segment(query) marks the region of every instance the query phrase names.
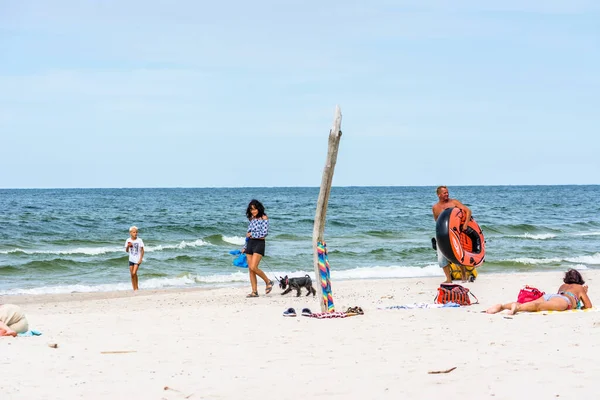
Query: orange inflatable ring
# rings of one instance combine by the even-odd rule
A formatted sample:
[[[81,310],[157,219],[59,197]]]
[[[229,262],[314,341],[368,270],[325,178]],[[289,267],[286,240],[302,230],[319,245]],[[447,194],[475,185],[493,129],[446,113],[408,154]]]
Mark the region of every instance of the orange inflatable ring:
[[[485,242],[482,230],[473,218],[469,221],[466,231],[462,231],[462,226],[466,216],[462,209],[456,207],[452,207],[444,210],[439,216],[436,223],[436,236],[437,246],[446,259],[453,263],[460,265],[476,267],[480,266],[484,262],[485,254]]]

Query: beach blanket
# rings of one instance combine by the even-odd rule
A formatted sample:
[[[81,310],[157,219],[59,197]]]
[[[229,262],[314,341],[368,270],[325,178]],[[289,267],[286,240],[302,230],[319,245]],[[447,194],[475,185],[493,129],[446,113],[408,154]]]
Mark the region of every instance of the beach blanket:
[[[540,311],[527,313],[523,312],[524,313],[518,313],[519,315],[522,314],[563,314],[567,313],[586,312],[595,312],[600,311],[600,308],[592,307],[593,308],[581,309],[574,309],[562,311],[553,311],[555,310],[547,311]]]
[[[320,313],[313,313],[309,315],[305,315],[314,318],[322,319],[339,318],[345,318],[349,316],[346,313],[342,312],[324,312]]]
[[[36,330],[29,330],[27,331],[22,333],[18,333],[18,336],[21,337],[25,337],[38,336],[42,335],[42,333]]]
[[[458,303],[448,302],[450,303],[441,304],[419,303],[414,303],[402,305],[389,306],[381,307],[377,308],[381,310],[402,309],[413,309],[436,308],[451,308],[460,307]]]

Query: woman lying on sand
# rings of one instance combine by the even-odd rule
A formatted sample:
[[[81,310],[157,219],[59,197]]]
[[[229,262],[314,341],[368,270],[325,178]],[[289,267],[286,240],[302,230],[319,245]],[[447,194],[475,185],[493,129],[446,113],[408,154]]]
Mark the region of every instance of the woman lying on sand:
[[[588,288],[579,272],[575,269],[571,269],[566,272],[563,280],[564,284],[559,287],[557,294],[547,294],[533,301],[521,304],[517,302],[495,305],[486,310],[487,313],[494,314],[504,310],[509,310],[510,316],[519,312],[554,311],[562,311],[574,309],[592,308],[592,304],[587,294]]]

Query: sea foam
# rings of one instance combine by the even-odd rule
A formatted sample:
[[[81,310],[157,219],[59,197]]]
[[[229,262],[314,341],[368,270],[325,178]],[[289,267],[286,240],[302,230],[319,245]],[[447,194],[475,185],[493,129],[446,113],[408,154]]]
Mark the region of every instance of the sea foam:
[[[248,283],[248,275],[245,269],[241,271],[237,271],[229,274],[214,274],[202,276],[191,273],[186,273],[180,276],[153,278],[145,280],[141,277],[139,284],[140,289],[159,289],[183,287],[197,287],[205,285],[213,287],[218,286],[236,286]],[[331,280],[348,280],[371,279],[423,277],[443,276],[442,270],[436,265],[429,265],[424,267],[404,266],[384,266],[362,267],[346,270],[331,271]],[[70,285],[56,285],[31,288],[20,288],[0,291],[0,295],[27,295],[98,292],[121,291],[131,290],[131,283],[125,282],[108,283],[95,285],[74,284]],[[313,285],[317,285],[314,272],[300,270],[292,273],[281,271],[266,271],[267,275],[275,281],[279,276],[303,276],[307,274],[313,279]]]
[[[536,240],[544,240],[556,238],[558,236],[555,234],[550,233],[536,234],[532,234],[527,232],[521,235],[512,236],[514,237],[527,239]]]
[[[222,240],[228,243],[230,243],[236,245],[243,246],[245,243],[245,239],[244,237],[230,236],[222,236]]]

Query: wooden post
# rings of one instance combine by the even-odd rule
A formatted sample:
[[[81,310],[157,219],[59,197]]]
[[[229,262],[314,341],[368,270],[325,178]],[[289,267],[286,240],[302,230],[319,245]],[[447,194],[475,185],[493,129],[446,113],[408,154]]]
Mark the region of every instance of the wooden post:
[[[339,143],[342,134],[341,129],[341,125],[342,115],[339,106],[336,106],[334,122],[329,134],[328,149],[327,157],[323,173],[314,222],[313,235],[313,248],[314,256],[313,256],[315,276],[317,281],[319,300],[321,304],[321,312],[327,312],[326,306],[323,302],[323,293],[320,281],[320,274],[318,262],[317,242],[324,242],[324,234],[326,219],[327,208],[338,151]]]

